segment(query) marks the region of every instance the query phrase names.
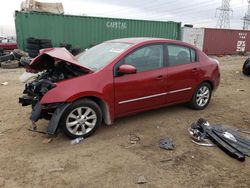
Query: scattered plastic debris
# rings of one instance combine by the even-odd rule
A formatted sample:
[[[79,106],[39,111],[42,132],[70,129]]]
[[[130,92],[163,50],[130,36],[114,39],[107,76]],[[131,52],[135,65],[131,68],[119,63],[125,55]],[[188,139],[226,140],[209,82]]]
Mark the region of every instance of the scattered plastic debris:
[[[145,177],[146,176],[139,176],[138,180],[137,180],[136,184],[143,184],[147,183],[147,181]]]
[[[64,168],[60,167],[58,168],[49,169],[48,172],[51,172],[49,173],[54,172],[64,171]]]
[[[3,85],[5,86],[8,85],[8,82],[4,82],[0,84]]]
[[[129,139],[131,144],[136,144],[140,142],[140,137],[132,133],[129,134]]]
[[[161,159],[160,162],[162,163],[174,160],[171,158],[163,158],[165,159]]]
[[[164,138],[166,139],[161,139],[159,142],[159,147],[163,149],[169,150],[173,150],[175,147],[173,143],[172,139],[168,138]]]
[[[79,137],[77,138],[70,141],[70,142],[72,145],[77,144],[78,144],[84,140],[84,138],[83,137]]]

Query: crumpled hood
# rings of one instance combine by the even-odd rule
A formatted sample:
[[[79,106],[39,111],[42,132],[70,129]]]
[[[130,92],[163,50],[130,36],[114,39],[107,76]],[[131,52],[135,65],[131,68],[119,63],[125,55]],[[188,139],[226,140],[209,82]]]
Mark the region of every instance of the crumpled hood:
[[[40,50],[40,55],[39,55],[35,58],[34,58],[30,64],[30,68],[34,70],[40,70],[38,71],[44,70],[51,66],[57,60],[60,60],[65,61],[71,64],[81,67],[86,70],[88,71],[92,71],[86,67],[85,67],[78,63],[78,62],[75,58],[69,51],[64,48],[47,48],[49,49],[44,49]],[[57,61],[59,62],[61,61]]]

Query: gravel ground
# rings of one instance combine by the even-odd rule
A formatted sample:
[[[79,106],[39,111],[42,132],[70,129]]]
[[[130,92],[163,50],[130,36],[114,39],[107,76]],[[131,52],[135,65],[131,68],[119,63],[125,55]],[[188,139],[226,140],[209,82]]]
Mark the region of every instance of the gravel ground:
[[[117,120],[113,126],[101,126],[93,136],[76,145],[71,145],[69,140],[61,133],[48,144],[43,143],[45,136],[41,134],[30,132],[26,129],[30,126],[29,116],[31,111],[30,107],[22,107],[18,103],[18,97],[22,94],[23,84],[19,82],[18,78],[23,72],[23,68],[8,70],[0,69],[0,83],[8,81],[8,86],[0,85],[0,160],[0,187],[59,187],[85,188],[92,187],[109,188],[116,187],[148,187],[152,188],[183,187],[250,187],[250,157],[244,163],[231,158],[222,151],[216,147],[201,147],[192,143],[187,132],[187,128],[200,117],[207,119],[210,123],[222,123],[228,127],[244,129],[250,129],[249,95],[250,91],[250,77],[243,76],[241,72],[243,63],[246,58],[240,57],[225,57],[219,58],[222,78],[220,87],[214,94],[212,101],[205,111],[194,111],[183,105],[169,107],[143,113]],[[171,152],[158,148],[158,141],[165,137],[171,137],[177,148]],[[140,137],[140,143],[130,148],[129,136],[130,132]],[[38,130],[46,130],[48,121],[38,121]],[[147,183],[141,185],[135,184],[140,176],[145,176]]]

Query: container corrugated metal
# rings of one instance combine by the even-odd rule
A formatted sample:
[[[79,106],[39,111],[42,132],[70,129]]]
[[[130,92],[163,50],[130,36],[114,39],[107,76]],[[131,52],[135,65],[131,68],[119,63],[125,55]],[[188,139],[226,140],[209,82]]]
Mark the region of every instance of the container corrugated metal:
[[[15,20],[17,39],[19,48],[24,50],[26,46],[26,39],[29,37],[52,39],[53,46],[59,46],[60,43],[67,43],[84,48],[88,48],[92,45],[94,45],[110,39],[130,37],[154,37],[174,39],[180,39],[181,23],[173,22],[152,21],[109,18],[82,16],[63,15],[55,14],[33,12],[29,13],[15,11]]]
[[[202,50],[203,50],[204,33],[204,29],[202,28],[197,28],[183,27],[181,31],[181,40],[185,42],[189,43],[197,47]]]
[[[241,52],[250,52],[250,31],[242,30],[221,29],[215,29],[207,28],[205,29],[204,38],[204,42],[203,51],[208,55],[230,55],[237,54]]]

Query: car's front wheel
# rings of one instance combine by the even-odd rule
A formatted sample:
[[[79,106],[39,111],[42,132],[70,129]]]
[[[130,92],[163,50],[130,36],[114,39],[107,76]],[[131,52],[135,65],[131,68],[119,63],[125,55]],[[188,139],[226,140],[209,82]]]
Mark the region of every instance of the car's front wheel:
[[[95,131],[100,125],[102,121],[102,114],[100,108],[94,101],[88,99],[84,99],[75,102],[70,105],[64,112],[60,121],[60,125],[62,129],[66,136],[70,138],[84,137],[85,138],[93,134]]]
[[[210,101],[212,93],[211,85],[209,83],[205,82],[200,84],[193,95],[192,99],[190,103],[190,104],[192,108],[197,110],[201,110],[205,109],[208,105]]]

